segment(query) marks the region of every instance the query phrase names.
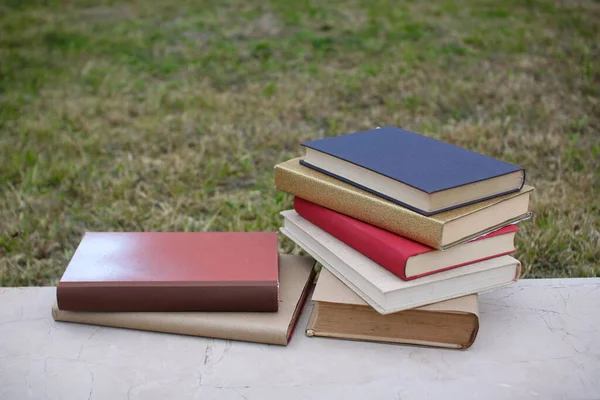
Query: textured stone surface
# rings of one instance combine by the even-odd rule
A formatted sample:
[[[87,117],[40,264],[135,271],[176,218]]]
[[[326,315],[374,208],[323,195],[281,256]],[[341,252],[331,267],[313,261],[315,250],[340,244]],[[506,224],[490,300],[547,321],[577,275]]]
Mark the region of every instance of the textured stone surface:
[[[286,347],[53,322],[50,312],[55,294],[54,288],[0,288],[0,399],[213,399],[329,399],[334,398],[405,399],[449,398],[472,399],[519,399],[528,398],[551,399],[599,399],[600,393],[600,279],[559,279],[553,280],[521,280],[513,285],[480,295],[481,329],[473,346],[466,351],[446,350],[307,337],[303,333],[309,313],[310,301],[303,314],[291,343]]]

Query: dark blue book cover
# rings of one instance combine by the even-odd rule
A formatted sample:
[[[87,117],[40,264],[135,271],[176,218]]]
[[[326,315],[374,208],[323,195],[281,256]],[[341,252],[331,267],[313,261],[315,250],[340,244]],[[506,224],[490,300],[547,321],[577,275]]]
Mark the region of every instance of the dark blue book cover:
[[[305,142],[302,145],[364,168],[410,186],[428,194],[446,190],[520,171],[524,172],[523,168],[452,144],[392,126]],[[303,165],[320,171],[406,207],[407,205],[397,199],[393,199],[353,182],[347,180],[301,160]],[[415,211],[427,215],[435,214],[430,213],[407,206]],[[474,201],[449,208],[450,209],[473,203]],[[524,179],[520,187],[509,192],[519,191],[524,183]],[[435,211],[437,213],[448,209]]]

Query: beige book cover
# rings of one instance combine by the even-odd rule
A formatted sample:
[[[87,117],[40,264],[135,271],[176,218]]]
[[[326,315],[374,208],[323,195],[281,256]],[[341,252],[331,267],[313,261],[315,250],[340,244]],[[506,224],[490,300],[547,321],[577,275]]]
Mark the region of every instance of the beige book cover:
[[[287,345],[290,341],[293,330],[313,281],[315,260],[307,256],[280,254],[280,261],[279,311],[275,312],[98,312],[66,311],[60,310],[55,303],[52,308],[53,319],[58,321],[130,329],[225,339],[281,345]]]
[[[312,336],[354,340],[407,344],[460,349],[465,349],[471,346],[475,340],[479,329],[479,318],[478,295],[474,294],[391,314],[381,315],[326,269],[322,268],[311,300],[315,303],[306,330],[307,336]]]
[[[446,249],[466,242],[510,224],[529,218],[531,214],[528,210],[530,193],[535,189],[526,185],[520,191],[427,217],[417,213],[339,180],[299,164],[300,157],[275,165],[275,185],[277,189],[397,234],[438,249]]]

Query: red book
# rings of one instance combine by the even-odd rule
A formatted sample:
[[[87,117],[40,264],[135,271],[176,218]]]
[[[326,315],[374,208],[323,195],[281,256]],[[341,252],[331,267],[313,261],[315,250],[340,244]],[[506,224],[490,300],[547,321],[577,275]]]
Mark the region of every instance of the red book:
[[[57,286],[58,309],[76,311],[278,311],[279,258],[277,232],[137,232],[131,233],[109,232],[94,232],[85,234]]]
[[[470,242],[441,251],[395,234],[298,197],[294,197],[294,209],[302,217],[404,280],[410,280],[515,252],[514,237],[519,228],[515,225],[510,225]]]

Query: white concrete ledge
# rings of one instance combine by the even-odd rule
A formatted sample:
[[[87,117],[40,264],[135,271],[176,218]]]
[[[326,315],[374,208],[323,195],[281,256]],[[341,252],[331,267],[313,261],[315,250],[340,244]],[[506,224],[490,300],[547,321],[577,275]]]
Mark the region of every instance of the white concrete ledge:
[[[419,399],[600,399],[600,279],[582,279],[522,280],[511,286],[480,295],[481,327],[477,340],[469,350],[460,351],[305,337],[304,332],[311,305],[309,301],[291,343],[284,347],[54,322],[49,309],[55,299],[55,288],[0,288],[0,399],[213,399]]]

